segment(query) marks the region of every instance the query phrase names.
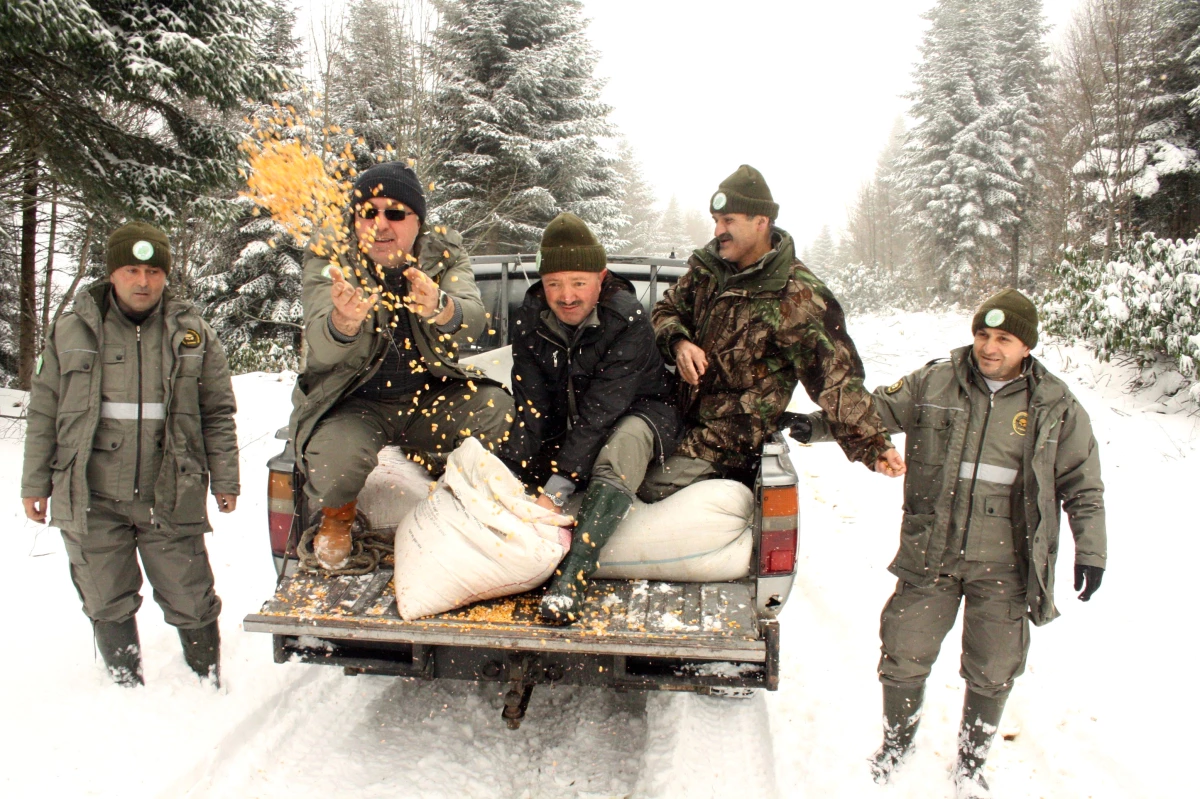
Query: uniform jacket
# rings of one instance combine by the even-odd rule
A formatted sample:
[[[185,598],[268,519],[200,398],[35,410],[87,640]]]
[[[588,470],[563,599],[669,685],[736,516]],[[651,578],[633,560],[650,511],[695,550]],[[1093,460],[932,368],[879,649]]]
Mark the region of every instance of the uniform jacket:
[[[236,408],[226,356],[215,334],[191,303],[173,296],[168,289],[163,296],[160,321],[164,326],[160,350],[165,415],[161,466],[154,482],[154,518],[187,532],[209,532],[206,494],[211,480],[212,493],[239,494],[238,448],[234,416]],[[52,327],[33,379],[29,405],[22,487],[22,497],[51,496],[51,524],[69,532],[85,533],[90,492],[87,476],[101,414],[101,387],[107,356],[114,350],[104,342],[104,314],[121,313],[111,301],[111,285],[103,280],[76,296],[72,310],[64,314]]]
[[[304,369],[293,390],[293,410],[289,426],[300,460],[319,420],[346,395],[367,381],[380,366],[390,339],[382,331],[389,330],[393,312],[382,306],[370,312],[360,334],[348,344],[336,340],[329,331],[329,318],[333,309],[328,271],[332,259],[310,252],[304,263],[302,293],[304,310],[306,354]],[[485,323],[485,311],[461,237],[455,230],[436,235],[426,227],[418,264],[462,309],[462,322],[458,331],[443,335],[415,314],[403,308],[394,312],[407,314],[413,342],[432,377],[486,380],[482,372],[457,363],[457,350],[480,337]],[[355,276],[366,291],[378,290],[379,284],[370,270],[345,266],[352,258],[344,255],[333,259],[353,283]],[[357,245],[352,236],[348,251],[357,253]]]
[[[677,453],[736,468],[755,468],[764,441],[777,430],[778,419],[790,401],[797,382],[802,383],[811,398],[829,414],[837,439],[849,459],[872,465],[890,446],[863,382],[864,368],[846,329],[843,311],[829,289],[795,257],[793,239],[781,229],[774,232],[773,249],[758,263],[743,271],[717,257],[716,240],[691,255],[689,269],[654,308],[652,319],[659,346],[668,363],[674,363],[673,345],[684,337],[706,351],[709,366],[698,388],[680,381],[679,393],[685,428]]]
[[[1102,567],[1106,566],[1106,528],[1098,445],[1092,433],[1089,417],[1065,384],[1032,357],[1024,375],[1030,388],[1017,495],[1022,505],[1012,516],[1021,520],[1030,620],[1041,626],[1060,615],[1053,601],[1055,566],[1059,545],[1060,510],[1066,510],[1075,540],[1075,563]],[[900,548],[889,570],[914,585],[930,585],[936,578],[951,530],[955,496],[970,419],[970,392],[982,390],[971,386],[972,347],[953,350],[950,360],[932,362],[889,387],[874,391],[880,414],[890,431],[905,431],[907,471]],[[814,420],[813,440],[827,438],[819,418]]]
[[[595,460],[619,418],[632,413],[644,419],[655,432],[657,457],[662,460],[674,451],[679,432],[679,416],[673,405],[675,379],[666,369],[656,345],[649,319],[628,281],[609,272],[602,286],[600,299],[592,315],[573,334],[556,320],[546,301],[543,285],[537,282],[528,291],[515,320],[513,346],[513,390],[518,414],[504,456],[509,462],[532,461],[547,443],[558,445],[554,456],[558,473],[584,484],[588,480]]]

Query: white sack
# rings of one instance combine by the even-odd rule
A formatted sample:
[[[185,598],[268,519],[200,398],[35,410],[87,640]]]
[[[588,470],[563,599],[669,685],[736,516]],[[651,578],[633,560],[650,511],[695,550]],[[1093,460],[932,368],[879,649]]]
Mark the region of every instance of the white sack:
[[[430,495],[434,483],[428,471],[422,466],[407,459],[398,447],[386,447],[380,452],[378,466],[371,472],[364,487],[358,495],[357,509],[365,515],[369,523],[368,530],[372,532],[393,532],[397,527],[419,503]]]
[[[748,575],[753,542],[754,495],[744,484],[728,480],[707,480],[684,488],[660,502],[647,504],[635,499],[633,507],[601,551],[599,568],[595,576],[600,579],[643,579],[684,582],[716,582],[742,579]]]
[[[468,438],[449,457],[446,471],[433,493],[418,504],[396,532],[394,581],[399,614],[407,620],[440,613],[481,600],[528,591],[548,579],[569,548],[569,535],[560,528],[571,519],[540,507],[525,492],[522,483],[474,438]]]

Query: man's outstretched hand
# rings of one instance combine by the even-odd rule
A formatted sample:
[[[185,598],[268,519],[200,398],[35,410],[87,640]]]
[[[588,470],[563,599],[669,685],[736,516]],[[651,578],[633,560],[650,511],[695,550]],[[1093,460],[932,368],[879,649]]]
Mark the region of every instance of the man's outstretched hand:
[[[1076,564],[1074,568],[1074,589],[1078,591],[1082,590],[1078,597],[1083,602],[1089,601],[1091,597],[1099,588],[1105,571],[1103,567]]]
[[[878,473],[891,477],[898,477],[906,474],[906,465],[902,457],[894,447],[885,451],[877,460],[875,464],[874,470]]]

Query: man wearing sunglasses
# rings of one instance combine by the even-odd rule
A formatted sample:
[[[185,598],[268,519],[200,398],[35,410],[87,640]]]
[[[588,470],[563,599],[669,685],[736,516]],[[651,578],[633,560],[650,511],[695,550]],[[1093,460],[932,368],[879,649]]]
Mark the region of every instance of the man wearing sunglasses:
[[[345,567],[352,550],[351,530],[358,496],[384,445],[399,444],[421,461],[435,463],[470,435],[493,449],[506,438],[512,418],[513,401],[504,389],[457,362],[459,348],[479,338],[485,323],[485,312],[461,238],[455,231],[425,225],[426,202],[415,172],[399,163],[371,166],[358,177],[352,188],[348,247],[317,237],[304,264],[303,295],[305,322],[306,359],[293,396],[294,407],[290,425],[309,500],[322,509],[321,524],[312,545],[319,564],[329,570]]]

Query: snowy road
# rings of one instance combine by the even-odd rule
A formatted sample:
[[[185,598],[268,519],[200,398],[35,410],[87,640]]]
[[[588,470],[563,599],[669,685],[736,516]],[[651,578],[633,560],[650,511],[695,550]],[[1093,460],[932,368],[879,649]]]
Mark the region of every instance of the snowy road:
[[[954,631],[930,683],[918,752],[890,788],[871,784],[863,762],[878,743],[879,688],[875,678],[878,613],[894,582],[886,570],[896,544],[901,485],[846,463],[835,445],[796,449],[802,476],[802,540],[797,586],[783,614],[782,689],[747,700],[565,688],[535,690],[526,723],[515,733],[504,728],[499,687],[459,683],[425,684],[381,677],[345,677],[336,668],[271,662],[269,636],[243,633],[238,622],[271,592],[274,579],[265,536],[265,460],[279,448],[271,434],[285,421],[290,383],[271,374],[237,377],[244,496],[235,515],[218,517],[210,545],[221,597],[226,690],[218,696],[199,687],[184,665],[175,633],[149,598],[140,614],[147,686],[130,692],[109,684],[94,659],[88,623],[79,612],[58,533],[23,521],[18,499],[22,429],[0,427],[0,481],[11,501],[0,509],[8,534],[0,540],[0,555],[17,567],[4,575],[7,656],[0,660],[0,689],[8,730],[0,787],[3,796],[240,797],[598,797],[615,796],[948,797],[954,730],[962,695]],[[1102,451],[1109,504],[1110,569],[1101,592],[1085,607],[1069,591],[1071,548],[1064,544],[1059,567],[1061,619],[1035,632],[1027,673],[1018,682],[988,773],[997,797],[1156,797],[1194,794],[1196,787],[1171,768],[1191,761],[1190,723],[1200,706],[1184,677],[1193,646],[1185,616],[1194,592],[1187,579],[1200,555],[1191,503],[1200,470],[1200,419],[1166,409],[1152,392],[1126,394],[1127,372],[1097,364],[1082,350],[1049,346],[1038,351],[1051,369],[1066,377],[1093,418]],[[969,339],[967,316],[921,314],[850,319],[872,386],[888,382]]]

